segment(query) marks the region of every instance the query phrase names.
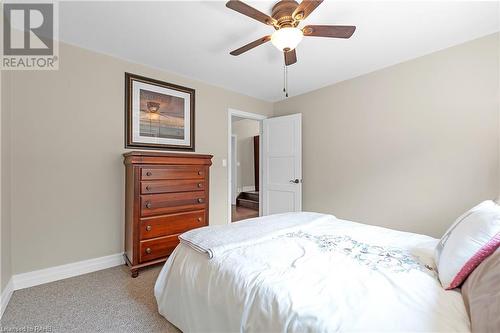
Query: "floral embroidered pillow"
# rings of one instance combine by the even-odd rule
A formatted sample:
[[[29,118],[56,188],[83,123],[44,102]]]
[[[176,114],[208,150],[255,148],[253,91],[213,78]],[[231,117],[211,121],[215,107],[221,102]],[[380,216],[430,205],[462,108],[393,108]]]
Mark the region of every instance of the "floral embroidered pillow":
[[[500,245],[500,206],[490,200],[481,203],[459,217],[443,236],[436,248],[435,256],[440,282],[445,289],[451,289],[459,287],[469,274],[486,258],[498,249]]]

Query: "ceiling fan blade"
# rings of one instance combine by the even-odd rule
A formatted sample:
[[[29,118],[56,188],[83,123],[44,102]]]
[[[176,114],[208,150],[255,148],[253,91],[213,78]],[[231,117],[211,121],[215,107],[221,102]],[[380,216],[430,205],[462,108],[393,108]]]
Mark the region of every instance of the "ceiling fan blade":
[[[241,1],[237,0],[231,0],[226,3],[226,7],[227,7],[242,14],[261,22],[268,25],[273,25],[277,23],[276,20],[269,16],[250,6]]]
[[[266,36],[259,39],[245,45],[229,53],[232,54],[230,55],[237,56],[254,48],[269,41],[271,38],[271,36]]]
[[[292,16],[295,20],[302,20],[304,19],[312,13],[323,1],[324,0],[303,0],[293,13]]]
[[[356,29],[356,26],[341,26],[319,25],[308,25],[302,29],[304,36],[326,37],[335,38],[350,38],[353,34]]]
[[[284,53],[285,62],[286,66],[287,66],[291,65],[297,62],[297,58],[295,49],[292,50],[287,52],[286,50]]]

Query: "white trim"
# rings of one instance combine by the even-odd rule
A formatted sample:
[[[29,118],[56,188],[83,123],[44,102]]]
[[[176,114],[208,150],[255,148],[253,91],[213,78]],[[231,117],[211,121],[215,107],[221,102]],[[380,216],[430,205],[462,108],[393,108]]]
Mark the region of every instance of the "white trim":
[[[125,264],[123,253],[119,253],[102,257],[90,259],[73,263],[57,266],[25,273],[17,274],[12,276],[0,296],[0,319],[2,316],[7,306],[14,291],[51,282],[89,273]]]
[[[231,182],[231,170],[232,166],[231,164],[232,160],[231,147],[232,125],[232,117],[234,116],[247,119],[251,119],[259,121],[260,123],[259,135],[261,136],[259,143],[259,147],[260,161],[262,161],[262,122],[263,120],[268,118],[267,116],[259,114],[251,113],[230,108],[228,108],[228,134],[227,132],[228,155],[227,162],[228,160],[227,171],[227,182],[228,180],[227,189],[228,193],[227,197],[228,221],[227,223],[230,224],[232,219],[231,217],[232,213]],[[259,192],[259,216],[263,215],[262,214],[262,191]],[[262,162],[261,162],[259,166],[260,173],[259,182],[259,187],[262,188]]]
[[[230,108],[228,110],[230,116],[234,116],[247,119],[259,120],[260,121],[268,118],[267,116],[259,114],[251,113],[234,109]],[[231,117],[229,119],[231,122]]]
[[[13,278],[11,277],[5,288],[2,292],[0,296],[0,319],[1,319],[5,310],[6,309],[9,302],[14,291],[14,289]]]
[[[90,259],[73,263],[57,266],[25,273],[17,274],[12,277],[13,285],[13,290],[18,290],[55,281],[64,279],[97,271],[125,264],[124,263],[123,253],[119,253],[102,257]]]

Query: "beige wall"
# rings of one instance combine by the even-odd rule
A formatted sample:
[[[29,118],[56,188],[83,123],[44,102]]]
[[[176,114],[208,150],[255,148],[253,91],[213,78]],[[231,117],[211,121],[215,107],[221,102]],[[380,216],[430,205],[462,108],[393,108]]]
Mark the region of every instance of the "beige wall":
[[[499,166],[499,98],[498,94],[499,72],[499,36],[495,34],[328,87],[275,104],[275,115],[282,115],[301,112],[303,116],[303,206],[305,210],[332,213],[342,218],[404,230],[440,236],[460,213],[484,199],[498,196]]]
[[[4,290],[12,275],[11,258],[11,233],[10,186],[10,166],[11,160],[10,155],[11,151],[10,146],[10,122],[11,84],[10,80],[11,72],[0,72],[1,92],[0,139],[1,158],[0,169],[0,181],[1,187],[0,198],[0,218],[1,222],[0,231],[0,272],[0,293]]]
[[[340,217],[399,229],[439,236],[457,215],[480,200],[497,196],[499,183],[498,78],[498,38],[490,36],[274,104],[269,103],[162,71],[63,44],[60,50],[60,70],[52,72],[12,72],[9,79],[2,77],[2,97],[11,95],[12,107],[6,114],[2,100],[2,283],[4,276],[5,253],[12,253],[12,272],[19,273],[121,252],[123,248],[124,170],[122,163],[124,115],[124,71],[196,88],[196,152],[214,154],[211,176],[210,224],[224,224],[227,220],[227,169],[222,166],[222,159],[227,158],[227,108],[269,115],[280,115],[303,112],[304,209],[332,213]]]
[[[60,48],[60,69],[56,71],[35,71],[15,72],[12,76],[13,97],[12,130],[12,251],[13,272],[19,273],[122,252],[124,233],[124,168],[121,155],[124,151],[124,72],[130,72],[196,89],[196,152],[214,154],[210,186],[210,224],[224,224],[227,220],[227,169],[222,166],[222,159],[227,159],[227,109],[231,108],[268,115],[272,113],[272,104],[182,77],[68,45],[62,44]]]
[[[260,129],[260,122],[255,120],[247,119],[242,119],[232,123],[232,134],[237,135],[237,157],[239,164],[237,172],[237,187],[242,191],[244,186],[255,186],[254,169],[254,136],[259,135]]]

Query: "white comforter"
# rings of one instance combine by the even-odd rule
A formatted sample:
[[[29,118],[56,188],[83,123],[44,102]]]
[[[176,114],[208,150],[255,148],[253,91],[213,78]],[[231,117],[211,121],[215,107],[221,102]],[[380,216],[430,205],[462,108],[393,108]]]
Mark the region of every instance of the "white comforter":
[[[269,237],[250,237],[226,247],[226,251],[213,251],[218,254],[210,260],[206,254],[195,251],[188,245],[180,244],[171,255],[158,278],[155,289],[159,312],[184,332],[373,332],[388,331],[411,332],[470,332],[468,316],[459,291],[444,291],[436,277],[433,252],[437,240],[431,237],[360,224],[323,216],[315,222],[278,230]]]

